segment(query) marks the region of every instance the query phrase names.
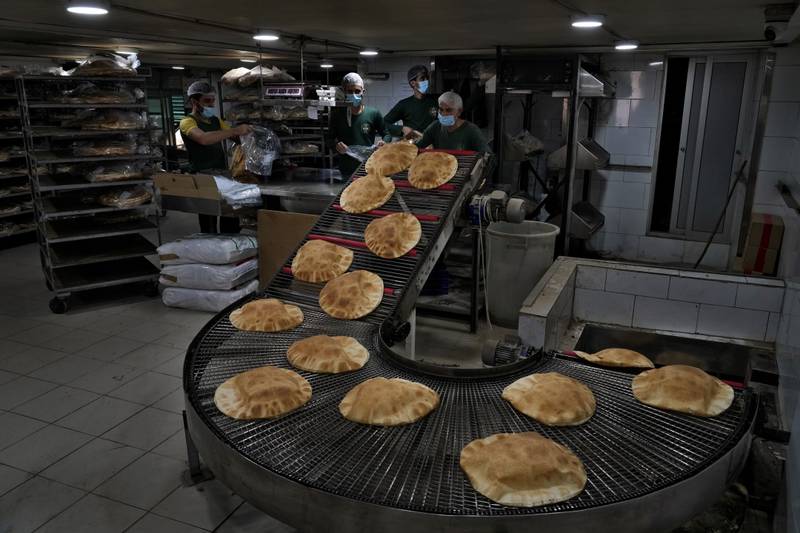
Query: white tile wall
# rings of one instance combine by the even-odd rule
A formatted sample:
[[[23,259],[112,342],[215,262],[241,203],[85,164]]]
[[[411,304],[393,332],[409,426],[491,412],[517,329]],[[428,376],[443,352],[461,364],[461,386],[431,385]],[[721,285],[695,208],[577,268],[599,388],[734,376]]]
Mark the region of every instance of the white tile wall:
[[[604,148],[612,154],[631,155],[649,155],[650,153],[653,132],[653,128],[637,127],[619,127],[611,126],[605,128],[605,141]]]
[[[692,303],[637,296],[632,325],[639,328],[656,329],[692,333],[696,331],[699,305]]]
[[[780,102],[772,101],[769,105],[765,131],[765,136],[772,137],[794,137],[796,133],[797,125],[800,118],[800,103],[794,102]]]
[[[670,299],[697,303],[702,303],[731,306],[736,304],[737,284],[717,281],[677,277],[672,277],[670,281],[669,296]]]
[[[793,157],[793,151],[798,148],[798,143],[796,139],[784,137],[765,137],[762,146],[762,150],[759,168],[760,171],[768,170],[775,171],[790,171]]]
[[[620,230],[630,235],[637,235],[642,236],[646,234],[648,225],[648,220],[647,211],[643,209],[627,209],[621,208],[619,224]]]
[[[619,207],[637,209],[641,209],[645,208],[645,185],[640,183],[630,183],[615,181],[605,181],[595,180],[591,190],[591,197],[595,206],[612,207]]]
[[[652,179],[652,175],[651,171],[625,171],[623,175],[623,181],[628,182],[651,183]],[[626,156],[626,162],[630,159],[628,158],[638,157],[636,156]],[[637,156],[640,157],[645,157],[643,156]]]
[[[647,296],[659,298],[667,298],[669,283],[669,276],[649,273],[611,269],[607,271],[605,290],[609,292]]]
[[[684,241],[676,239],[672,239],[648,236],[644,236],[639,238],[639,246],[637,258],[644,261],[663,263],[680,263],[682,259],[684,250]]]
[[[773,287],[764,287],[752,285],[741,285],[738,289],[736,304],[737,307],[774,312],[781,312],[784,290],[785,289]]]
[[[718,270],[726,270],[727,266],[730,249],[730,245],[726,244],[712,243],[709,248],[704,257],[700,268],[710,268]],[[689,265],[694,265],[705,247],[705,243],[693,241],[684,241],[683,263]]]
[[[777,336],[781,315],[780,313],[771,313],[770,312],[764,341],[769,342],[776,342]]]
[[[637,127],[656,128],[658,120],[659,100],[643,100],[630,100],[629,120],[627,125],[631,127]]]
[[[601,267],[583,266],[582,265],[577,268],[576,288],[592,289],[597,290],[605,290],[606,273],[606,269]]]
[[[598,112],[598,124],[608,126],[628,127],[629,117],[632,100],[612,99],[600,100]]]
[[[614,72],[610,73],[611,80],[616,86],[615,98],[622,99],[651,99],[655,98],[657,77],[657,71],[628,71]]]
[[[800,96],[796,88],[800,86],[800,66],[794,65],[777,65],[774,70],[770,100],[773,102],[796,102],[800,101]]]
[[[769,312],[718,306],[706,304],[701,304],[697,327],[697,332],[704,334],[754,340],[763,340],[766,334],[769,317]]]
[[[574,318],[585,321],[590,321],[627,326],[631,326],[633,314],[634,295],[607,293],[603,291],[576,288],[573,313]]]

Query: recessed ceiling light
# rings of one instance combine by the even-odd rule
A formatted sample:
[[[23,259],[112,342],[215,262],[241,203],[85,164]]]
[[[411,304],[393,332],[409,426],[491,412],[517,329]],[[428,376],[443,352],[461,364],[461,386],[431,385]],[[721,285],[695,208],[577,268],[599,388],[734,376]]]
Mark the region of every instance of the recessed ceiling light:
[[[74,14],[87,15],[106,15],[109,11],[109,2],[102,0],[69,0],[67,4],[67,11]]]
[[[244,58],[240,58],[240,61],[244,63],[256,63],[257,60],[256,59]]]
[[[333,63],[329,61],[325,60],[323,60],[320,65],[321,68],[326,69],[330,69],[334,67]]]
[[[659,66],[663,65],[663,61],[654,61],[649,63],[650,66]]]
[[[626,51],[637,49],[639,46],[639,42],[634,40],[621,40],[615,42],[615,50]]]
[[[601,27],[604,23],[606,17],[602,15],[579,15],[577,16],[573,16],[571,20],[571,25],[575,28],[588,29]]]
[[[175,70],[183,70],[186,68],[183,66],[172,66],[171,68]]]
[[[259,32],[253,35],[253,39],[260,41],[276,41],[280,39],[279,35],[273,32]]]
[[[360,55],[367,56],[376,56],[378,55],[378,51],[371,49],[360,50]]]

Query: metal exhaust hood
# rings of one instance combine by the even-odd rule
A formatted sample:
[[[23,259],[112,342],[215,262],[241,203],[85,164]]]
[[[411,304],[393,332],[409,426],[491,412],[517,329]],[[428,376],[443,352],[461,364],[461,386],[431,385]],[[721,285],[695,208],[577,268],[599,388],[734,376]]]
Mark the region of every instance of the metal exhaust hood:
[[[576,151],[576,163],[575,168],[578,170],[596,170],[605,167],[608,163],[610,155],[605,149],[592,139],[584,139],[578,143]],[[566,165],[567,145],[565,145],[550,154],[547,158],[547,167],[553,169],[565,169]]]

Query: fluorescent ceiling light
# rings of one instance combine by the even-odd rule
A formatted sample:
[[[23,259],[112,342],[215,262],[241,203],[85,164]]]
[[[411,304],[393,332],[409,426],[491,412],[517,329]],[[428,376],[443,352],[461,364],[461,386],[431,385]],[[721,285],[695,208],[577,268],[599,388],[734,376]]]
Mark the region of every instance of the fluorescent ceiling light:
[[[109,11],[109,5],[107,1],[99,0],[70,0],[67,4],[67,11],[74,14],[87,15],[106,15]]]
[[[183,66],[172,66],[171,68],[175,70],[183,70],[186,68]]]
[[[275,41],[279,40],[279,35],[273,32],[259,32],[253,35],[253,39],[260,41]]]
[[[378,55],[378,51],[370,49],[367,49],[360,51],[360,55],[367,56],[376,56]]]
[[[240,61],[244,63],[256,63],[257,60],[256,59],[244,58],[240,58]]]
[[[577,16],[573,16],[571,20],[571,25],[575,28],[588,29],[601,27],[604,23],[606,17],[602,15],[579,15]]]
[[[634,40],[623,40],[615,42],[615,50],[626,51],[637,49],[639,46],[639,42]]]

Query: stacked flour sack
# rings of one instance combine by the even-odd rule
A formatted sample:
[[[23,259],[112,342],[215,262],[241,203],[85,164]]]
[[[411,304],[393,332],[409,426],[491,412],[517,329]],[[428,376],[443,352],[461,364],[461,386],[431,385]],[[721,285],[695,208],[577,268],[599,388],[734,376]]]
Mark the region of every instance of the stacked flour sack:
[[[257,241],[255,236],[232,234],[204,234],[200,233],[162,245],[157,249],[161,265],[160,282],[163,288],[162,301],[167,306],[206,311],[218,312],[243,297],[256,291],[258,287]]]

